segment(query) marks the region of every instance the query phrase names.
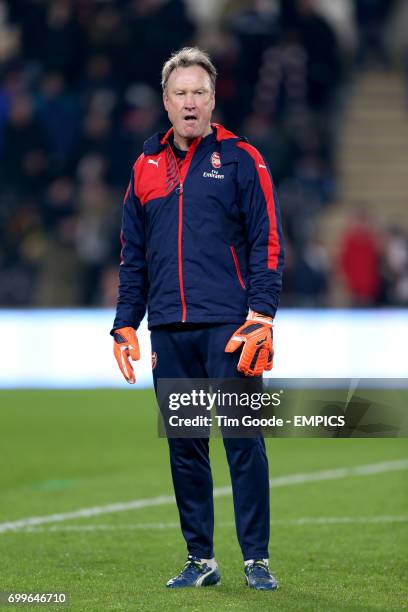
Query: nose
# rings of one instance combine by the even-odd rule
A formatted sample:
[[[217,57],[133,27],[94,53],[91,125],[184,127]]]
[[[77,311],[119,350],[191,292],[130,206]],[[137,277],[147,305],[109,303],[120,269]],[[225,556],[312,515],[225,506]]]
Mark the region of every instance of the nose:
[[[192,93],[186,93],[186,95],[184,101],[184,105],[186,109],[190,110],[195,107],[195,103],[194,96]]]

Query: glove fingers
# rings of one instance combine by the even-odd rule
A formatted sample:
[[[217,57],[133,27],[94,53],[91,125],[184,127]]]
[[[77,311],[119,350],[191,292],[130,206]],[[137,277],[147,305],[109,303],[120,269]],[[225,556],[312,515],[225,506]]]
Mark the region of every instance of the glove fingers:
[[[273,352],[273,349],[268,351],[268,357],[266,365],[265,370],[269,371],[272,370],[273,366],[274,350]]]
[[[114,345],[114,354],[118,365],[124,377],[129,384],[134,384],[136,380],[133,368],[129,360],[129,350],[126,346]]]
[[[260,376],[266,368],[268,357],[268,351],[264,348],[255,348],[248,345],[248,349],[246,351],[247,346],[245,346],[242,352],[240,360],[236,368],[247,376]]]
[[[225,352],[230,353],[234,352],[236,350],[241,346],[244,341],[240,336],[238,336],[234,333],[229,340],[225,348]]]
[[[140,353],[138,341],[135,330],[129,326],[115,330],[114,335],[114,354],[119,367],[124,377],[129,384],[134,384],[136,380],[133,368],[130,361],[130,358],[136,362],[140,357]]]
[[[265,369],[267,362],[267,358],[268,354],[265,349],[261,349],[256,357],[255,355],[250,367],[250,376],[258,376],[262,375],[262,374]]]
[[[134,384],[136,380],[133,368],[129,359],[129,351],[122,348],[121,353],[121,359],[122,365],[121,370],[126,380],[130,384]]]
[[[247,376],[261,376],[264,370],[271,370],[273,365],[273,344],[272,319],[250,311],[251,317],[248,317],[247,322],[239,328],[236,331],[231,337],[225,348],[225,352],[233,352],[244,343],[237,367],[238,371]]]
[[[260,375],[264,372],[263,371],[267,370],[268,362],[268,350],[265,348],[261,350],[259,357],[256,363],[256,370],[257,374],[255,375]]]
[[[140,359],[140,352],[138,340],[136,334],[134,334],[134,338],[131,339],[131,343],[129,345],[129,350],[130,356],[134,362]]]
[[[242,350],[241,355],[237,367],[238,371],[242,372],[247,376],[253,376],[253,368],[259,355],[260,349],[256,349],[253,341],[247,341],[244,346]]]

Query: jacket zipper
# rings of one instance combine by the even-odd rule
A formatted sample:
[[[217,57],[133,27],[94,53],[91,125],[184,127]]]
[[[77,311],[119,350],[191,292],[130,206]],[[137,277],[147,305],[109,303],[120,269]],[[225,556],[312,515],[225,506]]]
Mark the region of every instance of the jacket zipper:
[[[173,157],[178,174],[179,180],[179,186],[175,189],[179,197],[178,209],[178,267],[179,289],[182,308],[182,318],[181,322],[186,322],[187,318],[187,307],[185,299],[183,277],[182,252],[182,236],[183,214],[183,181],[186,176],[194,153],[201,139],[200,137],[195,144],[190,147],[186,156],[182,163],[181,172],[174,152],[170,144],[167,143]]]
[[[178,266],[179,288],[182,307],[182,322],[186,322],[187,312],[186,304],[185,300],[183,279],[182,262],[182,233],[183,211],[183,184],[179,175],[180,181],[179,185],[176,190],[179,196],[178,233]]]
[[[246,286],[243,280],[241,273],[239,262],[234,246],[230,245],[230,248],[234,262],[237,275],[240,284],[242,288],[242,289],[246,289]]]

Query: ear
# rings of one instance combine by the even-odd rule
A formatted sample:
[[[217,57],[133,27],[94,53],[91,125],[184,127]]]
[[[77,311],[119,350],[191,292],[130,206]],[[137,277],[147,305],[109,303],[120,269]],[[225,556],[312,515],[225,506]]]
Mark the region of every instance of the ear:
[[[212,97],[211,110],[213,111],[215,108],[215,92],[213,92]]]
[[[166,111],[168,111],[168,97],[166,92],[163,92],[163,104]]]

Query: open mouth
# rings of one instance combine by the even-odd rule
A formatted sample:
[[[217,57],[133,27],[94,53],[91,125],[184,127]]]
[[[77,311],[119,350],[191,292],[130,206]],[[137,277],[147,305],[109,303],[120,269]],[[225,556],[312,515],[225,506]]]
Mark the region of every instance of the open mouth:
[[[192,123],[196,121],[198,116],[191,114],[184,116],[184,121],[188,123]]]

